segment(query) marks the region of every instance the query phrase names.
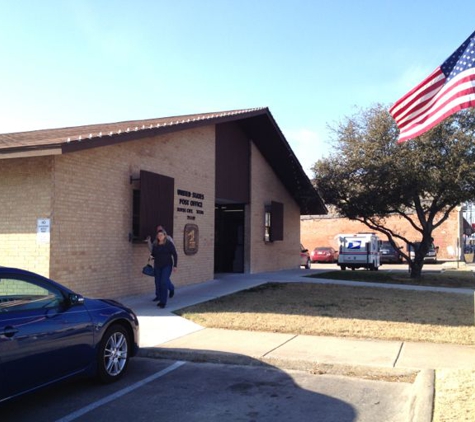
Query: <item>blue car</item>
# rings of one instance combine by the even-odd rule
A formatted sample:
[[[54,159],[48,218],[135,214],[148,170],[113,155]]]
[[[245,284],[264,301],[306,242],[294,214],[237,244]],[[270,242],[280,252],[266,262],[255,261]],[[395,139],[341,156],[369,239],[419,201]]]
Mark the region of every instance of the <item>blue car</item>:
[[[13,268],[0,267],[0,403],[7,400],[69,378],[77,376],[97,376],[100,381],[107,383],[115,381],[122,377],[127,368],[129,359],[137,354],[139,341],[139,325],[137,317],[132,310],[112,300],[88,299],[51,280],[31,272]]]

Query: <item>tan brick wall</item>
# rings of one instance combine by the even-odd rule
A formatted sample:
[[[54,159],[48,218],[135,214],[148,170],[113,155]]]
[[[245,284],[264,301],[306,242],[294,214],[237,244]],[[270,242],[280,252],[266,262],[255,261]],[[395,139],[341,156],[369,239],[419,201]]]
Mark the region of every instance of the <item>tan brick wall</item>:
[[[51,187],[53,158],[49,157],[38,157],[36,158],[0,160],[1,177],[0,182],[0,198],[2,198],[2,205],[0,209],[0,265],[17,267],[36,272],[45,276],[49,276],[50,268],[50,244],[38,242],[37,233],[37,219],[52,218],[52,191]]]
[[[160,137],[159,143],[156,139],[147,139],[67,154],[55,159],[55,185],[52,277],[74,289],[91,296],[119,297],[153,290],[153,278],[141,275],[141,268],[146,264],[149,253],[145,243],[129,243],[132,221],[132,187],[129,176],[138,177],[141,169],[175,178],[174,238],[179,257],[178,271],[171,276],[176,285],[192,284],[213,278],[214,228],[214,126],[181,132]],[[187,220],[187,215],[176,211],[178,200],[176,188],[204,194],[203,215],[197,215],[194,221]],[[186,256],[183,252],[183,228],[188,221],[197,224],[200,230],[199,251],[195,256]]]
[[[288,192],[278,180],[275,174],[256,147],[252,144],[251,153],[251,188],[250,225],[251,231],[246,233],[250,238],[250,272],[255,273],[259,272],[299,267],[300,237],[300,231],[299,220],[300,212],[299,208]],[[264,208],[266,204],[270,204],[271,201],[283,202],[284,206],[284,240],[268,243],[264,242]]]
[[[338,247],[337,236],[341,233],[346,233],[369,232],[368,227],[361,223],[343,218],[333,218],[313,216],[301,216],[301,240],[303,245],[310,250],[318,246],[329,246]],[[435,230],[433,235],[435,245],[439,246],[439,259],[455,259],[457,248],[457,238],[460,225],[458,220],[460,215],[458,211],[453,211],[448,220]],[[388,219],[388,227],[390,227],[411,240],[419,240],[420,236],[413,227],[411,227],[407,221],[397,216],[393,216]],[[383,234],[377,234],[383,240],[387,240]],[[406,246],[400,243],[400,246]]]
[[[134,185],[130,183],[130,176],[138,178],[141,169],[175,178],[174,238],[179,257],[178,271],[171,276],[177,287],[214,279],[215,170],[215,127],[210,126],[191,130],[61,155],[47,157],[0,160],[1,170],[0,197],[6,198],[0,210],[0,265],[15,266],[28,269],[50,277],[78,292],[91,297],[120,297],[154,291],[153,279],[141,274],[142,267],[146,264],[149,253],[146,243],[130,243],[129,238],[132,228],[132,196]],[[251,205],[246,207],[246,271],[255,272],[298,267],[300,234],[299,208],[256,148],[252,146],[251,169]],[[272,201],[284,203],[284,240],[268,244],[264,243],[264,206]],[[204,194],[202,215],[193,210],[194,221],[187,218],[190,214],[177,212],[179,197],[176,193],[177,189]],[[199,226],[199,252],[187,257],[184,253],[184,227],[188,222]],[[39,218],[51,218],[51,242],[47,245],[36,243],[36,225]]]

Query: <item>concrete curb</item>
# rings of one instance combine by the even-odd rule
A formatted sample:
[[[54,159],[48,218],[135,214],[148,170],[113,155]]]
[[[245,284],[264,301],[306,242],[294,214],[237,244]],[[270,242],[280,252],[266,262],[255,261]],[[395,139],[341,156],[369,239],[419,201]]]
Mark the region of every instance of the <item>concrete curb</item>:
[[[367,379],[395,382],[404,382],[415,384],[421,374],[419,370],[403,368],[392,368],[358,365],[334,364],[310,362],[305,360],[295,359],[275,358],[259,357],[219,351],[207,350],[177,349],[170,349],[155,347],[141,348],[138,356],[150,358],[187,361],[192,362],[201,362],[225,364],[257,366],[266,366],[281,369],[307,371],[316,375],[324,375],[322,374],[356,377]]]
[[[432,422],[435,390],[435,371],[432,369],[424,369],[419,372],[413,385],[413,397],[409,404],[409,409],[410,421],[415,422]]]
[[[162,348],[158,347],[154,347],[140,348],[138,356],[143,357],[159,359],[178,360],[192,362],[202,362],[241,365],[266,365],[266,363],[259,359],[246,355],[209,350],[177,349],[170,349]]]

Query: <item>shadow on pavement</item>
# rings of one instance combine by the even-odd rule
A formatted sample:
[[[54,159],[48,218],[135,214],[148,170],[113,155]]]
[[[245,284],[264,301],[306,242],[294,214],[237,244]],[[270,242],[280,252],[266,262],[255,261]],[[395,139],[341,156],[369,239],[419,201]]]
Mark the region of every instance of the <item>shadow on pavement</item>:
[[[187,362],[176,370],[150,384],[144,384],[141,388],[85,414],[76,420],[85,421],[112,420],[120,422],[154,420],[181,422],[220,422],[257,421],[262,422],[301,421],[338,422],[353,422],[357,420],[357,413],[351,404],[327,394],[309,390],[313,387],[306,381],[305,377],[293,377],[273,366],[248,362],[244,365],[221,365],[217,362],[212,364],[207,362]],[[139,367],[138,362],[132,360],[127,376],[116,385],[101,386],[89,380],[80,380],[49,388],[38,393],[25,396],[20,400],[9,402],[0,407],[2,422],[17,422],[63,420],[52,415],[67,414],[88,405],[84,401],[90,394],[90,401],[99,400],[120,386],[125,387],[135,380],[146,379],[150,374]],[[170,366],[173,362],[165,358],[162,363],[165,367]],[[374,420],[387,420],[382,417]],[[340,390],[337,385],[333,388]],[[48,412],[45,408],[53,409]]]
[[[206,419],[211,421],[230,420],[267,421],[286,421],[353,422],[357,420],[392,421],[407,421],[415,400],[413,384],[409,382],[394,382],[367,380],[361,378],[324,374],[322,375],[299,370],[285,370],[257,359],[245,355],[207,350],[197,350],[174,348],[166,349],[158,347],[141,349],[141,356],[160,359],[188,361],[190,365],[207,365],[210,375],[200,381],[201,390],[197,395],[194,389],[193,401],[201,412],[207,413],[207,409],[201,409],[201,403],[205,400],[201,395],[213,394],[216,414],[227,415],[224,419],[216,418]],[[215,370],[218,374],[216,379],[212,374]],[[254,413],[247,413],[251,407]]]

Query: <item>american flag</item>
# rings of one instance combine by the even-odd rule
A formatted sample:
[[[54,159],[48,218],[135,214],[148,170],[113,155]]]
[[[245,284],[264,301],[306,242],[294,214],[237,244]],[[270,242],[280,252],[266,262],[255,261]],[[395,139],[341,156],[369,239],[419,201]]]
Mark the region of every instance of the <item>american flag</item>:
[[[447,117],[462,109],[475,106],[475,31],[441,66],[436,69],[424,80],[395,103],[389,110],[400,130],[399,143],[412,139],[424,133],[439,123]]]

